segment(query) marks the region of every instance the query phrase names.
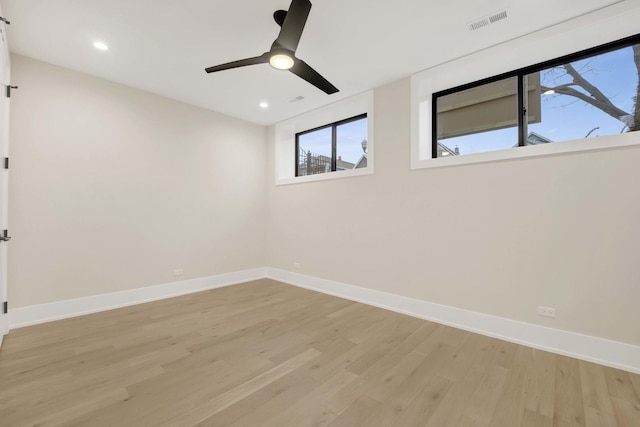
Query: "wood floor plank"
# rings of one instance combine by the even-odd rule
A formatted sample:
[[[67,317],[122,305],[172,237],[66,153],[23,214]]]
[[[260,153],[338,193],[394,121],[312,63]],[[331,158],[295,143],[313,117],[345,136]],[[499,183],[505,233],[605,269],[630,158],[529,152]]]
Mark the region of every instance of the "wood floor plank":
[[[242,400],[209,417],[196,425],[210,427],[225,427],[234,424],[238,426],[247,426],[260,425],[261,421],[283,411],[318,387],[320,383],[309,376],[304,372],[297,370],[283,377],[262,389]]]
[[[525,374],[525,388],[526,392],[525,407],[529,411],[540,414],[545,417],[553,419],[554,411],[556,381],[555,383],[557,361],[560,356],[531,348],[532,360],[528,365]]]
[[[616,421],[615,416],[609,413],[598,410],[588,406],[585,406],[585,423],[586,427],[614,427],[618,425]]]
[[[556,366],[556,379],[554,403],[554,426],[584,426],[585,422],[585,418],[578,361],[571,358],[558,358]]]
[[[602,370],[610,396],[626,400],[635,404],[640,405],[640,396],[636,391],[632,381],[629,377],[633,374],[617,369],[610,368]]]
[[[419,366],[414,369],[404,382],[394,389],[390,395],[376,411],[372,412],[368,420],[367,424],[377,423],[390,426],[399,421],[417,424],[419,419],[426,422],[426,416],[429,412],[429,408],[437,406],[436,402],[440,401],[449,387],[451,382],[440,377],[434,380],[440,368],[449,358],[454,351],[452,347],[442,343],[425,357]],[[406,411],[411,412],[406,416],[401,415]],[[413,403],[417,398],[419,403]]]
[[[16,427],[40,425],[109,427],[116,426],[278,426],[355,426],[378,427],[401,426],[548,427],[555,426],[640,427],[640,375],[588,363],[265,279],[150,303],[14,330],[5,338],[0,354],[0,426]]]
[[[349,408],[327,425],[330,427],[351,427],[363,425],[364,420],[368,418],[370,414],[380,406],[380,402],[366,395],[363,395],[352,404]]]
[[[320,355],[320,352],[312,348],[304,352],[273,368],[225,392],[214,397],[196,400],[194,408],[168,418],[157,426],[190,425],[194,425],[201,422],[270,384],[306,363]]]
[[[616,420],[619,426],[635,426],[640,425],[639,421],[640,419],[640,405],[634,402],[624,399],[616,397],[612,397],[612,403],[614,410]]]
[[[436,427],[457,426],[465,421],[469,417],[464,413],[470,406],[474,406],[476,402],[472,401],[474,394],[490,374],[491,361],[496,347],[494,339],[475,335],[471,335],[462,344],[456,353],[457,357],[449,361],[444,367],[456,366],[457,371],[450,369],[441,369],[439,374],[452,381],[453,384],[426,424],[427,427]]]
[[[596,364],[580,361],[579,360],[580,378],[582,389],[582,396],[585,409],[585,423],[587,427],[596,426],[604,426],[615,425],[615,420],[614,411],[608,391],[604,374],[602,368]]]
[[[497,365],[490,365],[487,370],[481,382],[472,395],[468,405],[463,414],[469,419],[474,421],[472,424],[480,426],[487,426],[491,425],[493,414],[501,396],[508,374],[508,369]]]
[[[526,393],[526,376],[527,368],[530,364],[532,360],[531,349],[519,345],[515,352],[513,362],[509,367],[502,392],[497,402],[492,421],[495,425],[516,426],[521,424],[524,416]]]
[[[356,375],[347,371],[341,371],[322,382],[319,386],[285,410],[277,414],[273,414],[268,420],[263,420],[260,425],[263,427],[280,427],[287,426],[296,427],[325,425],[337,418],[338,414],[334,412],[328,407],[327,402],[328,397],[334,395],[356,379]]]
[[[523,414],[522,427],[552,427],[554,422],[552,417],[548,417],[543,415],[539,412],[535,412],[528,409],[525,409]]]
[[[381,418],[380,426],[394,426],[399,427],[416,425],[422,426],[427,424],[429,420],[449,391],[453,382],[443,377],[436,375],[429,381],[425,385],[416,396],[408,404],[404,410],[400,410],[394,419],[387,418],[386,420]],[[401,406],[397,406],[398,410],[403,408]]]
[[[415,327],[415,323],[411,322],[400,322],[393,325],[393,332],[387,336],[382,336],[382,341],[381,345],[385,350],[377,355],[368,368],[358,375],[357,380],[350,384],[330,399],[328,403],[331,409],[337,413],[342,413],[351,404],[370,389],[373,384],[379,385],[381,378],[395,368],[406,357],[412,352],[411,359],[415,361],[424,355],[415,351],[413,345],[406,346],[398,345],[394,347],[391,343],[402,343],[403,340],[410,336]],[[349,372],[354,372],[349,368]]]
[[[629,378],[634,387],[636,394],[636,395],[640,397],[640,375],[629,375]]]

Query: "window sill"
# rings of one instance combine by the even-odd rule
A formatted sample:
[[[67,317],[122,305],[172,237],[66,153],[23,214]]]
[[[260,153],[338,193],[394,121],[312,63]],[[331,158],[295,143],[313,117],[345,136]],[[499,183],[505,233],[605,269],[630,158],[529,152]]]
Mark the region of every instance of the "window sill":
[[[362,169],[338,171],[318,174],[279,179],[276,183],[276,185],[286,185],[319,181],[347,178],[358,176],[370,175],[373,174],[372,168],[368,167]]]
[[[633,132],[616,135],[603,136],[587,140],[584,139],[552,143],[543,145],[528,146],[495,151],[433,159],[434,158],[422,159],[412,162],[412,169],[451,167],[474,164],[492,163],[496,162],[573,154],[629,148],[640,147],[640,132]]]

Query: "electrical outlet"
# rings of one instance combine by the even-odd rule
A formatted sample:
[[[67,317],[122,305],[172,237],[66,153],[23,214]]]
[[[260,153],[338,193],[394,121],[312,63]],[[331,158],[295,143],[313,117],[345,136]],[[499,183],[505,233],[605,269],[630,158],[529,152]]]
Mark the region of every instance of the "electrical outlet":
[[[176,276],[180,276],[184,274],[184,270],[181,268],[177,269],[174,269],[173,271],[173,275]]]
[[[545,317],[554,318],[556,317],[556,309],[550,307],[538,306],[538,310],[537,308],[538,315]]]

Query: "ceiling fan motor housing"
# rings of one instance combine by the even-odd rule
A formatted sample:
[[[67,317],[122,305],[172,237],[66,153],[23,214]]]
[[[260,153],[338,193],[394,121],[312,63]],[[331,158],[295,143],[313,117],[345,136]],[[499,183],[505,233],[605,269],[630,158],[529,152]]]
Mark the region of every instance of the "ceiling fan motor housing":
[[[282,26],[287,14],[287,11],[283,10],[278,10],[274,12],[273,17],[276,23],[281,27],[283,27]]]

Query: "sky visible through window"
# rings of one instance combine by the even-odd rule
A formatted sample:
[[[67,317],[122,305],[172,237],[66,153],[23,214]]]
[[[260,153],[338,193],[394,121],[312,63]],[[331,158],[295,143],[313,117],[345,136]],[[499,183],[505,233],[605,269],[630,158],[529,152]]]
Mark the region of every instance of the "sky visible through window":
[[[332,144],[331,127],[321,129],[301,135],[299,137],[298,143],[300,151],[305,153],[310,151],[314,155],[322,155],[330,158],[332,154]]]
[[[554,142],[595,137],[622,133],[628,131],[623,122],[612,117],[596,107],[569,95],[555,94],[541,94],[541,122],[528,125],[528,133],[534,132]],[[638,73],[634,63],[632,46],[571,63],[575,69],[592,84],[599,89],[619,108],[633,115],[634,103],[633,97],[637,95]],[[438,140],[443,144],[453,150],[457,145],[461,154],[498,150],[517,145],[517,127],[505,128],[475,134]],[[571,78],[560,67],[553,69],[541,70],[540,75],[542,86],[550,87],[570,82]],[[583,89],[578,88],[581,92],[586,93]]]

